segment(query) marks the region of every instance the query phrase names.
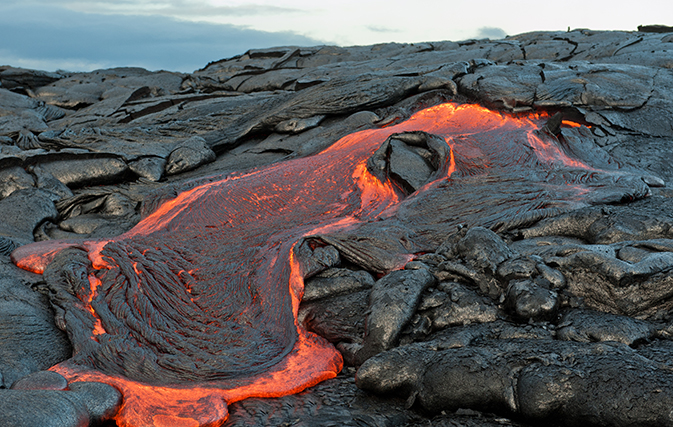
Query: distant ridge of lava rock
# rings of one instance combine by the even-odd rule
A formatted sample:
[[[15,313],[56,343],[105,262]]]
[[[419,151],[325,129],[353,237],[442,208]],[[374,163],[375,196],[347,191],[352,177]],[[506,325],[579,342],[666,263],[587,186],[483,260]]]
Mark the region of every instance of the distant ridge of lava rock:
[[[673,28],[672,26],[660,25],[640,25],[637,27],[638,31],[642,32],[661,33],[669,33],[673,32]]]

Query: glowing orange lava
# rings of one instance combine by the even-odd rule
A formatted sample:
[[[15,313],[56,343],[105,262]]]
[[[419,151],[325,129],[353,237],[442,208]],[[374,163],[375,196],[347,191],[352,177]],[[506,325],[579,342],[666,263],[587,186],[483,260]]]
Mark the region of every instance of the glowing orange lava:
[[[366,161],[390,134],[420,130],[443,137],[451,150],[445,175],[422,188],[421,193],[464,172],[467,162],[483,157],[485,149],[459,141],[486,132],[524,132],[539,161],[551,167],[558,162],[573,168],[591,168],[546,143],[532,133],[541,126],[541,116],[510,117],[478,106],[447,103],[419,111],[406,121],[380,129],[367,130],[348,135],[315,156],[288,161],[242,173],[225,176],[182,193],[167,202],[125,234],[108,240],[42,242],[17,248],[11,259],[21,268],[41,274],[57,252],[72,245],[88,249],[93,271],[87,276],[91,289],[79,296],[86,318],[83,324],[88,333],[76,347],[87,354],[52,367],[71,381],[100,381],[117,387],[124,396],[123,406],[115,418],[119,426],[220,426],[227,418],[227,404],[250,397],[275,397],[295,393],[337,375],[342,367],[342,357],[326,340],[304,330],[296,320],[306,277],[293,248],[302,237],[351,230],[378,219],[384,213],[392,215],[404,196],[389,182],[382,182],[367,171]],[[148,348],[146,342],[162,342],[152,354],[159,361],[157,370],[171,364],[173,348],[166,347],[172,342],[165,329],[177,319],[161,317],[161,308],[176,306],[178,312],[194,318],[192,327],[206,331],[231,320],[246,328],[262,315],[278,320],[277,330],[287,330],[287,340],[279,343],[270,365],[242,376],[213,374],[211,379],[178,381],[149,378],[140,368],[141,379],[118,374],[127,368],[98,354],[111,349],[129,357]],[[257,308],[236,307],[242,319],[220,319],[220,313],[237,297]],[[171,251],[170,270],[151,258]],[[132,322],[117,313],[131,313],[134,317],[129,333],[119,322]],[[128,268],[113,257],[114,252],[130,257]],[[413,254],[401,253],[396,268],[402,268]],[[155,287],[171,289],[169,297],[154,296]],[[121,310],[116,305],[120,295],[131,295]],[[216,270],[218,261],[230,262],[229,270]],[[288,310],[295,322],[285,322],[282,311]],[[231,245],[224,261],[219,253]],[[145,302],[133,307],[135,296]],[[192,375],[200,375],[196,360]],[[154,310],[144,318],[144,307]],[[492,166],[485,162],[478,167],[486,169]],[[180,337],[191,335],[175,330]],[[185,339],[179,346],[192,345]],[[226,334],[226,327],[216,332]]]

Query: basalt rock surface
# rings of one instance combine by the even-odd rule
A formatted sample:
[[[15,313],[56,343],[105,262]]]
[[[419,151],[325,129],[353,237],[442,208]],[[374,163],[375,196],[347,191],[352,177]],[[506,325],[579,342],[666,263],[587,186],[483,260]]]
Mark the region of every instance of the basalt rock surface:
[[[502,39],[347,47],[284,47],[256,50],[210,64],[190,74],[122,68],[83,73],[47,72],[0,66],[0,214],[0,384],[2,425],[111,426],[119,419],[120,400],[136,406],[125,384],[96,376],[99,383],[64,381],[49,367],[76,365],[154,385],[219,380],[245,384],[239,372],[223,372],[216,357],[189,366],[189,348],[220,344],[199,327],[193,300],[212,301],[212,292],[189,273],[198,250],[207,251],[209,272],[220,268],[256,274],[275,256],[280,261],[271,277],[288,281],[291,250],[306,282],[294,330],[289,296],[274,312],[254,311],[256,300],[237,293],[237,314],[264,319],[275,350],[235,369],[250,374],[278,365],[303,329],[318,334],[338,350],[347,365],[339,375],[301,392],[271,399],[250,398],[229,405],[227,425],[526,426],[530,425],[671,426],[673,327],[673,173],[673,35],[647,25],[636,32],[570,31],[528,33]],[[223,211],[262,202],[241,190],[240,181],[261,187],[299,188],[300,176],[332,183],[328,165],[352,160],[319,160],[355,135],[370,135],[362,167],[397,196],[371,212],[365,209],[366,192],[351,182],[361,200],[343,194],[349,181],[336,182],[317,199],[333,204],[319,212],[316,200],[298,204],[295,211],[331,218],[333,226],[282,217],[281,203],[247,222],[256,226],[280,217],[272,232],[246,234],[232,229],[229,242],[214,230],[187,235],[179,230],[216,212],[227,228]],[[210,205],[189,203],[193,210],[165,234],[129,234],[130,239],[115,239],[184,194],[207,187]],[[41,275],[25,272],[10,264],[31,251],[31,241],[50,249],[58,239],[65,247]],[[125,311],[135,284],[174,286],[171,277],[187,282],[195,294],[177,297],[144,295],[139,311]],[[482,105],[478,124],[467,123],[459,110],[442,110],[449,127],[418,125],[420,111],[446,103]],[[224,423],[228,413],[214,399],[193,407],[202,425]],[[111,268],[102,275],[93,270],[92,242],[109,242],[102,253]],[[133,343],[160,344],[167,351],[137,360]],[[143,426],[187,423],[185,414],[158,414]],[[344,200],[355,204],[357,227],[339,221]],[[173,320],[187,331],[177,345],[163,334]],[[110,297],[105,301],[89,289],[94,275]],[[158,274],[158,263],[170,248],[172,263]],[[267,284],[250,281],[262,295]],[[227,321],[248,327],[246,317]],[[240,260],[230,255],[233,246],[240,247]],[[181,321],[171,310],[177,306],[183,310]],[[239,354],[256,353],[256,343]],[[278,172],[290,163],[292,173]]]

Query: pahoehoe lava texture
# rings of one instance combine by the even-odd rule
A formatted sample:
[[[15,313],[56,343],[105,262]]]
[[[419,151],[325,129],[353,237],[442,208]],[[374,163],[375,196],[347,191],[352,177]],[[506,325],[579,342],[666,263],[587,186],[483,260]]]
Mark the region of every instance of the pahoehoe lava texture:
[[[298,328],[295,318],[303,287],[303,278],[320,270],[314,258],[322,246],[333,245],[343,257],[372,271],[386,272],[403,266],[414,253],[436,248],[449,229],[460,223],[508,228],[566,210],[598,203],[641,198],[649,191],[639,171],[621,168],[584,136],[582,128],[562,127],[550,133],[544,118],[534,115],[519,117],[502,115],[478,106],[447,103],[422,110],[400,124],[351,134],[315,156],[287,161],[254,170],[205,179],[197,186],[188,183],[177,197],[162,204],[130,231],[114,239],[82,242],[54,241],[22,246],[12,256],[17,265],[36,271],[46,270],[59,325],[67,330],[75,348],[73,358],[53,368],[70,378],[89,378],[121,387],[126,401],[121,422],[141,424],[140,405],[160,407],[162,402],[141,402],[148,384],[157,388],[186,387],[201,388],[191,398],[213,395],[230,402],[247,396],[234,390],[254,383],[297,382],[283,393],[295,391],[333,375],[340,369],[340,355],[326,342]],[[287,378],[287,360],[297,356],[297,352],[307,352],[313,366],[302,378]],[[371,264],[362,254],[373,253],[376,245],[388,258],[383,264]],[[399,164],[419,165],[414,176],[395,172]],[[371,225],[385,230],[386,237],[377,239]],[[206,405],[189,408],[198,411],[213,410]],[[310,251],[297,250],[302,245],[312,246]]]

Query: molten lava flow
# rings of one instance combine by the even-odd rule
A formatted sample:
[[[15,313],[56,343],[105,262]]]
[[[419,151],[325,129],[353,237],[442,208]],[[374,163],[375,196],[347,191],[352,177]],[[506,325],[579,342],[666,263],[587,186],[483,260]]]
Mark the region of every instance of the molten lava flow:
[[[528,142],[535,150],[536,155],[544,162],[550,165],[557,165],[561,167],[566,167],[570,166],[574,168],[588,170],[594,170],[596,169],[579,160],[572,158],[566,153],[556,144],[551,143],[550,141],[544,141],[538,136],[532,133],[528,134]]]
[[[554,201],[583,196],[588,188],[555,175],[560,163],[567,169],[592,169],[534,132],[542,123],[540,116],[509,117],[478,106],[447,103],[420,111],[404,122],[381,129],[361,131],[345,137],[315,156],[287,161],[240,174],[224,176],[188,190],[162,205],[126,234],[108,240],[43,242],[18,248],[11,257],[18,266],[39,273],[66,247],[85,248],[92,266],[69,274],[80,283],[51,284],[64,297],[53,300],[66,312],[66,327],[74,345],[74,357],[52,368],[72,381],[101,381],[121,389],[125,401],[115,420],[122,426],[218,426],[227,418],[227,404],[249,397],[272,397],[294,393],[336,375],[342,367],[341,355],[325,340],[304,330],[295,319],[303,291],[304,267],[293,248],[301,238],[320,234],[351,233],[384,217],[396,219],[398,228],[416,226],[421,240],[432,234],[415,215],[424,211],[426,219],[447,225],[465,221],[493,224],[507,215],[545,208],[539,197],[555,187]],[[450,148],[444,174],[403,201],[404,196],[390,180],[382,181],[368,172],[365,162],[391,134],[419,130],[434,134],[445,140]],[[391,268],[401,268],[411,256],[414,240],[405,235],[407,247],[400,247]],[[443,209],[437,202],[454,196],[453,208]],[[487,195],[496,193],[501,197],[495,207]],[[503,195],[514,200],[511,207],[502,206]]]

